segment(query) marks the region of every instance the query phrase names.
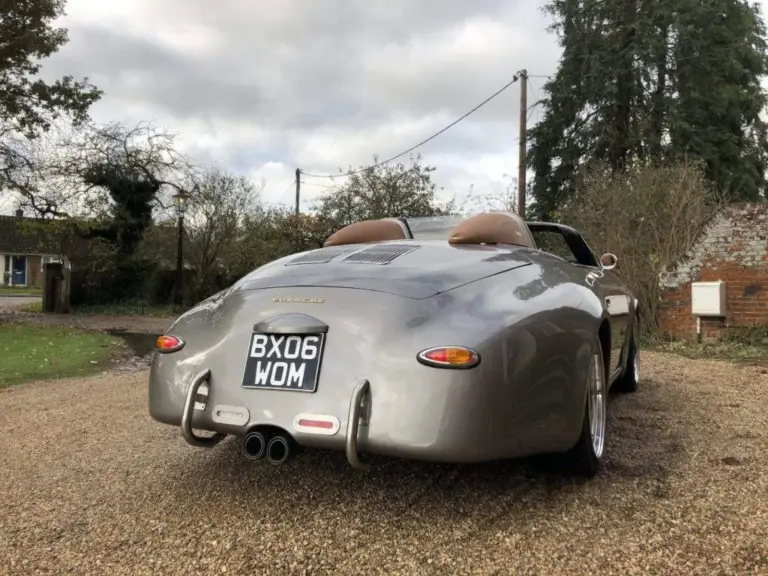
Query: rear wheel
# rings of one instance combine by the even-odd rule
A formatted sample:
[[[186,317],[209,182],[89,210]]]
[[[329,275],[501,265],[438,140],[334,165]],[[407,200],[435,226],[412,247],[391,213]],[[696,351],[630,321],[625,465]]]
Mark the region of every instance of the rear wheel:
[[[600,340],[596,337],[595,350],[592,356],[587,384],[586,404],[581,434],[575,446],[564,454],[565,463],[569,469],[578,474],[589,477],[593,476],[598,472],[604,453],[606,434],[607,394],[604,359]]]
[[[638,389],[639,379],[639,363],[638,324],[636,321],[633,327],[632,336],[630,341],[626,364],[626,368],[623,375],[614,383],[612,389],[618,392],[634,392]]]

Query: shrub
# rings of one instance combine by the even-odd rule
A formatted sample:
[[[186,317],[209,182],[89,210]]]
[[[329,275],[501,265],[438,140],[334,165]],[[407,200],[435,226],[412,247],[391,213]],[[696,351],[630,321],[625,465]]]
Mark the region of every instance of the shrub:
[[[705,224],[718,211],[720,200],[698,166],[684,161],[661,166],[640,166],[625,174],[613,176],[600,169],[594,169],[581,175],[572,201],[560,213],[562,219],[580,230],[595,250],[616,253],[619,262],[616,272],[637,295],[642,309],[641,330],[644,336],[655,336],[661,295],[659,275],[667,265],[682,257],[692,246]]]

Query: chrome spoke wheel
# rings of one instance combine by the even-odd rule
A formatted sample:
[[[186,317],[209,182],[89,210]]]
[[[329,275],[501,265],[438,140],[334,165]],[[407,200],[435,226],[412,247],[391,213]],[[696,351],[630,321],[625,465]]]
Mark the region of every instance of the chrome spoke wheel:
[[[637,347],[635,347],[635,351],[633,355],[633,374],[635,382],[639,382],[640,379],[639,374],[639,361],[638,356],[639,356]]]
[[[589,381],[588,404],[590,434],[594,453],[599,459],[602,455],[605,441],[606,417],[606,390],[604,372],[601,363],[601,354],[595,353],[592,358]]]

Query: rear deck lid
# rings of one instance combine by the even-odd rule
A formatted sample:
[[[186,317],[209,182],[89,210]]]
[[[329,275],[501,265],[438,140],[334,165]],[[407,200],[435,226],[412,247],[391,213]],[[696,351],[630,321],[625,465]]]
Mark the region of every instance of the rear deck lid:
[[[337,287],[379,291],[411,298],[427,298],[484,278],[531,264],[523,249],[507,246],[452,246],[444,241],[397,241],[365,245],[335,246],[315,250],[287,257],[260,268],[242,279],[238,284],[245,290],[287,287]]]

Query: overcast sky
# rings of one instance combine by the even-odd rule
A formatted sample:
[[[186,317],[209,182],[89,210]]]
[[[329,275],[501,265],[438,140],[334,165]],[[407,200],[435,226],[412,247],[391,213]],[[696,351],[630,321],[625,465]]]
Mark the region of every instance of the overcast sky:
[[[503,86],[523,67],[536,77],[554,73],[560,52],[538,0],[121,0],[68,0],[63,25],[69,29],[70,42],[46,63],[45,74],[87,76],[106,93],[91,111],[95,121],[151,122],[177,132],[182,149],[201,162],[215,163],[256,180],[266,178],[265,202],[293,203],[293,174],[297,167],[308,173],[323,174],[372,162],[373,153],[386,158],[405,150],[452,122]],[[517,171],[519,86],[514,85],[479,111],[420,149],[425,161],[437,167],[434,178],[445,194],[466,195],[472,183],[478,195],[501,194]],[[307,208],[311,198],[325,189],[302,184],[303,208]],[[543,77],[530,78],[529,104],[541,93]],[[328,180],[305,177],[306,182],[328,185]],[[537,111],[533,109],[528,123],[536,123]]]

